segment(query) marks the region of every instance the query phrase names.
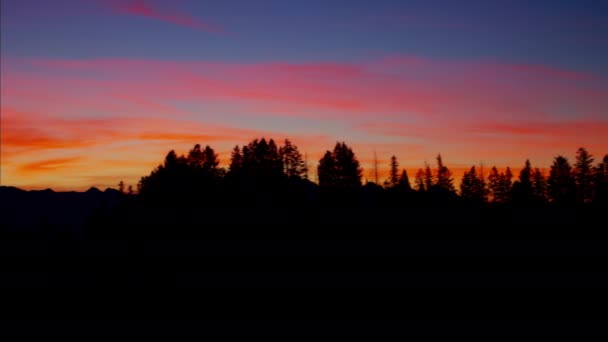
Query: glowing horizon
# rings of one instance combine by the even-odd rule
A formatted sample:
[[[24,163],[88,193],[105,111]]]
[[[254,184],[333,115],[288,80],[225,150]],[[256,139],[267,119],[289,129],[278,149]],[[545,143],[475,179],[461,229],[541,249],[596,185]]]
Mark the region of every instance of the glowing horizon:
[[[475,165],[511,167],[516,173],[528,158],[533,166],[547,170],[555,156],[563,155],[573,162],[576,149],[584,147],[599,160],[608,150],[608,47],[599,38],[608,25],[599,19],[606,10],[573,5],[554,6],[554,2],[507,10],[490,5],[482,10],[496,20],[480,16],[475,5],[464,6],[446,15],[441,9],[449,3],[434,7],[412,1],[397,8],[386,2],[373,2],[345,7],[315,3],[287,8],[277,3],[262,9],[245,1],[237,12],[225,5],[210,5],[195,1],[82,1],[60,0],[52,7],[36,1],[3,2],[0,66],[1,184],[29,189],[81,190],[116,186],[120,180],[132,185],[158,165],[170,149],[185,154],[194,144],[209,145],[219,153],[222,166],[228,165],[230,149],[258,138],[291,139],[308,158],[313,171],[323,153],[342,140],[352,147],[364,169],[364,179],[372,180],[373,155],[376,151],[380,163],[380,183],[387,177],[389,157],[395,154],[412,181],[416,170],[427,162],[433,167],[438,152],[459,182],[463,170]],[[524,9],[530,20],[503,33],[502,28]],[[561,34],[560,46],[545,34],[547,26]],[[502,44],[478,43],[474,41],[500,37]],[[522,31],[541,48],[518,38]]]

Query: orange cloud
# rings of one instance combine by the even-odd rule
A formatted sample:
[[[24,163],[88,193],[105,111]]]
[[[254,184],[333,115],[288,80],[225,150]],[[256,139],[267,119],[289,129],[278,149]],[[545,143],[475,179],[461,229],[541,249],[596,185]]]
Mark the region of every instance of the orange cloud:
[[[471,130],[483,133],[495,133],[504,134],[510,136],[514,135],[521,136],[552,136],[558,138],[572,138],[586,134],[586,139],[590,138],[597,139],[603,139],[608,131],[608,120],[605,121],[575,121],[553,122],[528,122],[520,124],[492,122],[473,125]]]
[[[3,149],[17,149],[42,151],[49,149],[73,149],[96,145],[101,145],[112,142],[133,140],[140,141],[147,141],[151,140],[162,141],[170,140],[196,143],[203,141],[233,141],[243,137],[254,137],[268,133],[258,131],[227,127],[219,125],[207,125],[196,122],[176,119],[130,118],[110,117],[102,118],[64,118],[37,113],[18,111],[8,107],[1,107],[0,112],[2,116],[2,143]]]
[[[83,160],[85,158],[79,157],[73,157],[69,158],[63,158],[47,159],[39,161],[24,164],[19,167],[20,172],[27,173],[47,172],[52,171],[63,169],[70,166],[73,164]]]
[[[582,72],[545,66],[502,63],[490,60],[466,61],[437,60],[414,56],[390,56],[376,60],[341,63],[290,63],[281,61],[257,63],[231,63],[208,61],[170,61],[127,59],[42,60],[2,60],[2,151],[4,180],[19,180],[19,166],[34,162],[39,158],[56,159],[96,151],[87,164],[104,166],[103,161],[136,159],[143,161],[138,165],[115,164],[117,170],[130,174],[146,174],[172,147],[184,153],[195,143],[212,144],[226,164],[231,146],[243,144],[256,137],[291,138],[308,156],[313,169],[324,150],[333,148],[336,140],[345,141],[354,148],[368,172],[374,149],[385,159],[396,153],[404,167],[411,168],[433,158],[440,152],[455,165],[521,165],[527,156],[540,166],[548,166],[554,154],[573,154],[577,146],[584,146],[596,154],[608,150],[607,128],[608,92],[600,77]],[[83,167],[70,179],[76,179],[92,170]],[[17,171],[4,172],[7,160]]]

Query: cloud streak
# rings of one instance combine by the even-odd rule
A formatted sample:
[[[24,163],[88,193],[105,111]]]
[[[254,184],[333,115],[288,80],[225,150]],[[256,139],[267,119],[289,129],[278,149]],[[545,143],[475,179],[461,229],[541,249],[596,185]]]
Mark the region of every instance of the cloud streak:
[[[288,135],[310,155],[313,166],[323,151],[332,147],[336,140],[345,140],[354,146],[362,160],[368,161],[374,149],[385,154],[396,153],[405,167],[415,167],[441,153],[459,165],[470,165],[484,160],[489,164],[516,166],[528,156],[541,166],[547,166],[556,153],[571,154],[580,144],[599,154],[608,150],[608,138],[602,133],[608,129],[608,91],[606,80],[589,73],[543,65],[514,64],[493,60],[438,60],[421,56],[393,55],[378,59],[343,62],[296,63],[283,61],[254,62],[177,61],[138,59],[3,59],[2,85],[2,158],[15,167],[43,159],[69,158],[92,149],[106,155],[86,161],[96,165],[103,160],[142,159],[139,167],[117,164],[118,169],[131,174],[146,174],[170,148],[185,149],[198,142],[212,144],[226,163],[231,146],[262,136],[280,139]],[[6,172],[4,179],[19,179],[19,172]]]
[[[605,94],[608,89],[600,84],[591,74],[545,66],[502,63],[486,60],[459,62],[397,56],[357,63],[292,63],[278,62],[256,63],[230,63],[199,61],[180,62],[145,60],[36,60],[34,64],[47,69],[76,73],[104,73],[108,75],[131,75],[130,79],[119,82],[93,80],[89,85],[113,90],[122,96],[144,97],[187,98],[247,102],[251,105],[270,104],[290,107],[296,112],[312,113],[319,109],[350,114],[381,112],[391,114],[407,112],[419,115],[469,115],[512,116],[526,118],[550,115],[554,103],[561,102],[587,115],[597,114],[608,106]]]
[[[185,13],[169,12],[153,5],[152,1],[144,0],[122,0],[116,1],[108,2],[109,8],[115,13],[149,18],[171,24],[219,35],[224,35],[227,33],[221,28],[216,25],[201,21]]]
[[[24,164],[19,167],[20,172],[27,173],[34,173],[54,171],[64,169],[73,166],[73,164],[83,160],[83,157],[71,157],[69,158],[61,158],[47,159],[29,163]]]
[[[211,144],[219,154],[223,165],[227,165],[231,148],[236,144],[243,144],[256,137],[273,137],[279,141],[288,135],[281,132],[269,130],[256,130],[203,123],[176,118],[126,118],[117,116],[100,118],[67,118],[47,113],[25,112],[6,106],[0,108],[0,116],[2,120],[0,139],[3,170],[3,183],[24,186],[56,182],[60,182],[59,187],[85,189],[91,185],[78,182],[95,177],[99,172],[100,179],[113,179],[106,186],[114,186],[121,178],[134,185],[140,176],[146,174],[160,162],[169,149],[175,149],[180,153],[184,153],[196,143]],[[321,150],[322,146],[329,145],[328,140],[318,136],[289,135],[294,142],[301,142],[308,146],[315,146],[317,150]]]

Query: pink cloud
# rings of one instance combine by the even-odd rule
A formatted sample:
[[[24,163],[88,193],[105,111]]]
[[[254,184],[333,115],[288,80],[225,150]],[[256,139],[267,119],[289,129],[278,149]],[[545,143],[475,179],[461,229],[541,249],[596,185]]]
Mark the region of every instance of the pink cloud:
[[[287,63],[283,62],[255,63],[230,63],[199,61],[180,62],[135,60],[33,61],[35,65],[53,70],[66,70],[115,74],[117,78],[126,73],[132,78],[118,82],[93,80],[99,87],[140,97],[202,98],[248,102],[254,104],[290,106],[295,110],[306,109],[311,112],[317,109],[342,112],[347,111],[354,115],[358,113],[382,112],[386,115],[407,112],[411,115],[468,115],[478,117],[482,115],[498,116],[541,117],[550,114],[551,106],[557,102],[565,102],[588,115],[600,112],[607,106],[606,89],[594,84],[593,74],[542,66],[499,63],[492,61],[458,62],[395,56],[385,59],[355,63]],[[137,80],[146,78],[146,82]]]
[[[607,130],[608,90],[600,77],[583,72],[540,65],[525,65],[486,60],[463,61],[439,60],[416,56],[389,56],[373,60],[346,62],[292,63],[283,61],[248,63],[205,61],[173,61],[130,59],[47,60],[2,60],[2,157],[14,165],[22,165],[40,160],[72,157],[61,154],[65,151],[80,152],[99,147],[117,154],[108,159],[135,155],[119,145],[144,145],[153,152],[139,169],[127,169],[132,173],[144,173],[171,147],[185,149],[195,143],[213,143],[225,162],[232,146],[262,136],[278,139],[289,136],[310,154],[311,165],[315,165],[323,151],[332,147],[336,140],[344,140],[353,145],[363,161],[368,163],[374,149],[384,154],[398,154],[407,168],[433,158],[439,151],[459,165],[468,165],[492,158],[489,164],[516,166],[531,156],[542,166],[547,166],[555,153],[570,153],[581,144],[597,154],[608,150],[608,141],[603,132]],[[263,129],[247,129],[261,114],[283,123],[280,130],[271,119]]]
[[[215,34],[226,34],[226,32],[221,28],[215,25],[201,21],[189,15],[184,13],[168,12],[153,5],[151,1],[143,0],[121,0],[117,1],[108,2],[110,9],[117,13],[145,17],[185,27]]]
[[[226,152],[236,144],[244,144],[255,138],[262,137],[275,138],[278,142],[288,137],[295,142],[301,142],[308,146],[315,146],[321,150],[320,144],[326,144],[330,141],[325,137],[313,134],[309,135],[288,135],[279,131],[246,129],[215,124],[207,124],[181,119],[130,118],[120,117],[88,118],[64,118],[40,113],[19,111],[9,107],[0,107],[0,112],[2,119],[2,134],[0,135],[2,147],[3,164],[11,164],[16,156],[29,158],[56,152],[62,153],[71,152],[86,154],[88,149],[99,147],[110,149],[113,143],[136,143],[155,144],[162,150],[174,148],[176,145],[189,147],[197,143],[214,145],[218,144],[226,148]]]

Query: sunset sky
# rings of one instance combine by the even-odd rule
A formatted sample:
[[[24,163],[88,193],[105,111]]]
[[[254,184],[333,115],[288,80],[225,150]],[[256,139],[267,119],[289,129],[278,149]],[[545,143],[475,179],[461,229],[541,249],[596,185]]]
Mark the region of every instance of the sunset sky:
[[[101,0],[1,0],[1,98],[1,184],[31,189],[82,190],[92,187],[115,187],[120,180],[133,185],[159,163],[171,148],[183,154],[196,143],[213,146],[226,166],[230,149],[258,137],[289,138],[306,153],[314,170],[319,157],[339,139],[352,146],[364,169],[364,177],[371,179],[371,164],[375,150],[385,174],[392,153],[411,174],[440,153],[458,179],[462,169],[475,164],[520,167],[528,157],[534,166],[547,168],[558,153],[573,159],[577,148],[584,145],[598,160],[608,149],[608,1],[374,1],[338,0],[308,1]]]

